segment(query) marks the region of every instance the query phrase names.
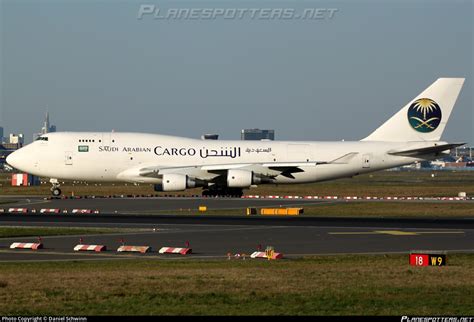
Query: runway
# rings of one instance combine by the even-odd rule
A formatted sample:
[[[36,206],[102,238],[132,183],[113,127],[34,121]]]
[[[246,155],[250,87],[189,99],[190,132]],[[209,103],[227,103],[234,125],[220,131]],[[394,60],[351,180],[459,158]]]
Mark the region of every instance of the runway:
[[[36,215],[0,215],[0,225],[19,226],[51,226],[110,227],[134,229],[138,231],[102,235],[42,237],[45,249],[36,251],[8,250],[9,245],[14,241],[34,242],[37,238],[0,238],[0,261],[64,260],[130,259],[142,258],[153,259],[224,259],[228,253],[240,253],[250,254],[259,247],[273,246],[277,252],[282,252],[287,259],[311,255],[344,254],[354,254],[407,253],[412,250],[442,250],[450,252],[474,252],[474,221],[467,219],[435,220],[336,218],[274,218],[223,216],[197,216],[189,217],[165,215],[157,216],[135,215]],[[122,238],[127,245],[143,245],[152,246],[153,252],[145,254],[119,254],[115,251],[121,244]],[[82,236],[84,243],[106,245],[108,250],[102,253],[74,253],[73,248]],[[187,256],[158,254],[158,249],[165,246],[176,247],[184,247],[188,241],[194,253]]]
[[[203,205],[207,206],[209,210],[216,209],[242,209],[250,207],[285,206],[310,205],[333,202],[333,201],[298,199],[300,200],[284,199],[273,200],[271,199],[251,199],[229,198],[195,198],[191,197],[169,198],[164,197],[150,198],[98,198],[76,199],[59,199],[45,200],[39,197],[19,197],[9,198],[15,203],[2,204],[0,208],[19,207],[26,207],[32,209],[50,208],[67,209],[92,209],[107,213],[121,213],[134,214],[155,213],[158,211],[183,210],[197,210],[199,206]]]
[[[169,211],[176,212],[197,211],[199,206],[206,206],[208,210],[221,210],[242,209],[241,214],[245,214],[245,208],[250,207],[300,207],[341,203],[362,202],[375,202],[379,203],[388,202],[411,203],[423,202],[432,203],[441,203],[445,202],[456,203],[469,203],[474,204],[474,200],[451,201],[433,200],[367,200],[321,199],[317,200],[313,199],[268,199],[226,198],[176,197],[156,197],[150,198],[144,197],[130,198],[126,197],[122,198],[90,198],[64,199],[53,199],[49,200],[39,196],[14,196],[10,197],[1,195],[0,200],[5,199],[13,202],[0,204],[0,209],[17,208],[28,208],[31,213],[33,209],[37,211],[43,208],[52,208],[70,211],[73,209],[85,209],[96,210],[102,213],[127,214],[154,214],[165,213]]]

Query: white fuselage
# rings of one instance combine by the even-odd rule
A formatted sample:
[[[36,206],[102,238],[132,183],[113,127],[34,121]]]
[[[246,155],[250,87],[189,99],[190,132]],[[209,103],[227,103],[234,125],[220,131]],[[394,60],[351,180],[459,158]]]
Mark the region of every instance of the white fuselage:
[[[44,135],[42,140],[35,141],[12,154],[9,162],[16,168],[38,176],[69,180],[120,182],[158,183],[160,179],[155,176],[142,176],[143,168],[159,168],[161,173],[181,173],[205,180],[211,179],[217,175],[212,170],[214,165],[225,165],[230,168],[235,164],[250,170],[274,176],[274,183],[307,183],[342,178],[412,163],[424,159],[387,154],[391,150],[425,147],[427,142],[372,142],[368,141],[336,142],[323,142],[249,141],[203,140],[153,134],[131,133],[58,132]],[[293,173],[290,177],[282,175],[272,170],[271,163],[280,166],[297,164],[302,172]],[[354,156],[338,161],[337,159],[349,154]]]

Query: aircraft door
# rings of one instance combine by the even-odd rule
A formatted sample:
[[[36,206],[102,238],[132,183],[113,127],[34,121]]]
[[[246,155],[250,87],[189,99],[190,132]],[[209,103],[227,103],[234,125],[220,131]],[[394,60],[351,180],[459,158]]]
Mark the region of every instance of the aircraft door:
[[[103,133],[102,136],[101,145],[104,146],[109,146],[111,142],[111,133]]]
[[[363,154],[362,159],[363,164],[362,165],[363,168],[370,168],[370,163],[371,155],[369,154]]]
[[[109,161],[110,153],[108,152],[101,152],[99,154],[102,161],[102,166],[101,173],[102,171],[101,180],[108,176],[109,171],[110,173],[110,167],[111,165]],[[111,132],[107,132],[102,134],[101,147],[102,145],[103,151],[108,151],[111,147],[111,137],[112,133]]]
[[[65,165],[73,165],[73,152],[71,151],[66,151],[65,154]]]

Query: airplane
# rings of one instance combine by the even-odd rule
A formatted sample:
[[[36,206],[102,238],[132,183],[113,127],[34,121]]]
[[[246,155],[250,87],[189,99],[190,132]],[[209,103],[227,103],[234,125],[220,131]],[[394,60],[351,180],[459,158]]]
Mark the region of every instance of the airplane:
[[[284,184],[317,182],[348,177],[410,164],[419,161],[434,159],[465,143],[449,143],[440,140],[450,115],[464,82],[465,78],[439,78],[368,136],[359,141],[314,142],[306,141],[254,141],[204,140],[155,134],[106,132],[60,132],[44,134],[35,141],[10,154],[6,160],[12,167],[37,176],[50,178],[52,195],[61,196],[59,180],[75,180],[101,182],[152,183],[155,191],[182,191],[189,188],[203,187],[203,196],[242,196],[243,190],[259,184]]]

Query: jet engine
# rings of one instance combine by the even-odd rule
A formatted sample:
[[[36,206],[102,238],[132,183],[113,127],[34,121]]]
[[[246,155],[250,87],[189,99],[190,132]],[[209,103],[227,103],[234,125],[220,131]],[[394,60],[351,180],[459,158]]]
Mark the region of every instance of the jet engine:
[[[252,171],[233,169],[228,170],[227,177],[227,186],[231,188],[247,188],[254,184],[258,184],[262,183],[262,178],[260,175],[256,174]]]
[[[154,184],[154,191],[182,191],[188,188],[202,187],[207,186],[207,182],[196,178],[192,178],[186,175],[178,174],[165,174],[162,176],[162,180],[161,184]]]

